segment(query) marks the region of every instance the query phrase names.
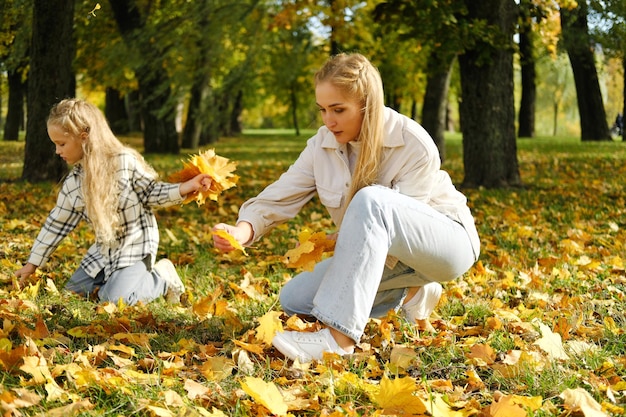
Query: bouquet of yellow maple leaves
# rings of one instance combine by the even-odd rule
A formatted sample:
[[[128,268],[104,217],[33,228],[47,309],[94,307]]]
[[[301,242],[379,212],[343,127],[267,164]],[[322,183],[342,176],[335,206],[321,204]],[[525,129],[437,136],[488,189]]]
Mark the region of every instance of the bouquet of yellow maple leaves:
[[[196,155],[191,156],[188,162],[183,162],[183,169],[169,176],[168,181],[173,182],[184,182],[200,174],[208,174],[213,179],[209,190],[205,192],[197,191],[186,196],[184,204],[194,201],[199,205],[205,204],[206,199],[217,201],[219,195],[225,190],[235,186],[239,177],[233,173],[236,168],[236,163],[230,161],[227,158],[217,155],[213,149],[209,149]]]

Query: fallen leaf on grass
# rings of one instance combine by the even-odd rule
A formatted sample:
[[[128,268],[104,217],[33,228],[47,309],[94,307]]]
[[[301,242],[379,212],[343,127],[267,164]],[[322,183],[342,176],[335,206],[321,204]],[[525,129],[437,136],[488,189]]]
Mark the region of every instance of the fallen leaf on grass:
[[[271,382],[266,382],[259,378],[251,377],[247,377],[241,383],[243,390],[254,399],[254,401],[262,405],[272,413],[279,416],[286,415],[288,410],[288,407],[276,385]]]
[[[383,410],[384,414],[424,415],[427,410],[423,400],[419,397],[415,396],[414,393],[417,389],[417,385],[414,379],[409,377],[391,379],[384,377],[380,383],[380,389],[373,399],[376,404]]]
[[[329,238],[325,232],[320,232],[312,233],[309,229],[304,229],[299,235],[299,245],[295,248],[287,251],[285,255],[285,262],[288,267],[293,268],[300,268],[311,272],[314,268],[315,264],[322,260],[324,253],[329,253],[334,251],[335,244],[335,240]]]
[[[270,311],[262,316],[259,320],[259,325],[256,330],[256,336],[257,340],[264,342],[267,346],[271,345],[273,337],[277,331],[282,332],[283,328],[282,323],[280,319],[281,314],[280,312]]]
[[[574,389],[565,389],[559,396],[563,399],[565,406],[574,412],[581,410],[585,417],[609,417],[602,409],[601,405],[583,388],[576,388]]]

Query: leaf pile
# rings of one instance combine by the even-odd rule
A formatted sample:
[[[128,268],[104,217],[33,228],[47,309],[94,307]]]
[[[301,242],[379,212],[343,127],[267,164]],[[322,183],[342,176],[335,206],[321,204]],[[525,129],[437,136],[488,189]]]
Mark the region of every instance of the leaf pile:
[[[519,161],[526,187],[512,190],[465,190],[476,218],[482,245],[481,259],[464,276],[444,284],[444,293],[432,320],[435,332],[419,332],[395,311],[369,322],[354,355],[342,358],[329,354],[322,361],[304,364],[287,361],[270,346],[273,333],[285,330],[316,331],[321,325],[304,317],[284,315],[277,300],[280,287],[293,276],[295,261],[307,265],[313,252],[298,248],[334,230],[318,201],[312,202],[294,221],[280,226],[247,252],[217,253],[211,245],[213,224],[236,221],[239,204],[277,177],[293,158],[292,154],[279,165],[265,138],[246,138],[245,144],[260,151],[245,153],[239,140],[221,140],[219,152],[237,161],[248,186],[224,192],[213,207],[173,207],[157,211],[162,236],[159,256],[172,258],[187,287],[184,304],[171,307],[162,300],[136,306],[95,303],[60,291],[94,237],[88,227],[79,227],[57,251],[35,283],[20,290],[13,288],[11,274],[26,259],[32,241],[57,196],[52,186],[0,181],[0,282],[0,409],[5,416],[139,415],[144,416],[391,416],[482,417],[563,416],[592,417],[624,415],[626,408],[626,193],[622,179],[626,177],[626,147],[619,143],[560,143],[547,140],[519,141]],[[448,142],[446,166],[457,183],[462,180],[460,142]],[[152,162],[167,173],[176,163],[173,157],[153,156]],[[292,139],[274,145],[277,151],[293,145]],[[287,252],[294,263],[285,263]]]

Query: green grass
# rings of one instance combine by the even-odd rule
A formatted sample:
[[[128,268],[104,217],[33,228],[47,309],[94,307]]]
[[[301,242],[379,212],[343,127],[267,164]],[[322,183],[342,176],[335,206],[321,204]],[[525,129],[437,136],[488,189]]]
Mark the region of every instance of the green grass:
[[[239,185],[221,195],[218,202],[157,210],[161,236],[159,256],[171,258],[187,287],[186,301],[175,308],[160,300],[136,307],[99,305],[79,297],[53,291],[46,281],[50,279],[59,290],[75,269],[93,236],[87,225],[82,225],[62,244],[39,277],[39,287],[16,291],[11,285],[11,274],[26,259],[35,236],[56,198],[56,183],[29,184],[20,181],[24,142],[0,142],[0,283],[0,396],[7,405],[22,389],[36,394],[41,401],[18,409],[24,416],[46,415],[74,401],[90,401],[73,415],[154,416],[158,407],[176,415],[205,415],[217,409],[229,416],[257,415],[268,411],[241,389],[245,377],[252,376],[271,382],[308,404],[292,411],[292,415],[312,416],[344,409],[346,415],[371,415],[380,410],[369,391],[377,389],[383,376],[413,378],[421,391],[445,396],[450,403],[462,401],[487,408],[500,395],[541,396],[543,406],[531,415],[552,417],[570,412],[559,395],[567,388],[583,388],[612,415],[621,415],[626,406],[624,382],[626,378],[626,281],[623,263],[626,222],[626,193],[624,189],[626,144],[619,142],[582,143],[576,138],[539,138],[518,140],[518,160],[524,187],[504,190],[463,189],[475,215],[482,243],[481,261],[464,276],[445,285],[444,295],[433,320],[437,333],[421,335],[395,314],[369,323],[363,339],[365,355],[299,369],[284,361],[270,347],[264,346],[262,355],[241,348],[254,343],[258,318],[270,311],[280,311],[278,295],[281,285],[295,273],[282,262],[282,254],[295,246],[301,228],[333,229],[323,208],[315,198],[296,218],[272,232],[248,250],[249,256],[220,254],[213,248],[210,230],[218,222],[234,223],[240,203],[255,195],[287,169],[304,146],[310,132],[297,137],[286,131],[251,131],[239,138],[225,138],[212,145],[218,154],[238,162]],[[64,396],[54,397],[17,363],[9,368],[7,353],[26,345],[35,340],[24,356],[43,356]],[[536,343],[541,336],[539,322],[561,332],[566,350],[575,342],[590,347],[563,360],[549,359]],[[532,357],[504,375],[497,367],[468,358],[475,345],[487,345],[496,353],[495,365],[502,365],[510,352],[521,351]],[[463,181],[462,143],[459,135],[448,135],[444,166],[458,185]],[[198,151],[184,149],[180,155],[146,155],[163,178],[180,168],[187,156]],[[406,367],[391,362],[397,347],[409,348],[416,355]],[[189,380],[208,390],[197,398],[189,395]],[[476,372],[484,386],[467,389],[470,372]],[[207,369],[212,361],[222,365],[223,376]],[[217,309],[202,313],[196,310],[213,302]],[[141,139],[134,135],[123,139],[139,147]],[[37,334],[37,323],[45,325],[48,335]],[[445,392],[440,381],[447,381],[455,390]],[[180,395],[182,406],[164,395]],[[153,382],[139,379],[139,375],[154,378]],[[76,365],[82,372],[69,370]]]

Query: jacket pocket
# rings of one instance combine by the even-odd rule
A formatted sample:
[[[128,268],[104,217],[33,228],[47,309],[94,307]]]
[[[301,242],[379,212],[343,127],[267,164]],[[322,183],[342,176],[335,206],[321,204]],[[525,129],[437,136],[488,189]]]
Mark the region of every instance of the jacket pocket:
[[[343,197],[343,193],[317,186],[318,195],[322,204],[326,207],[333,208],[339,208],[341,205]]]

